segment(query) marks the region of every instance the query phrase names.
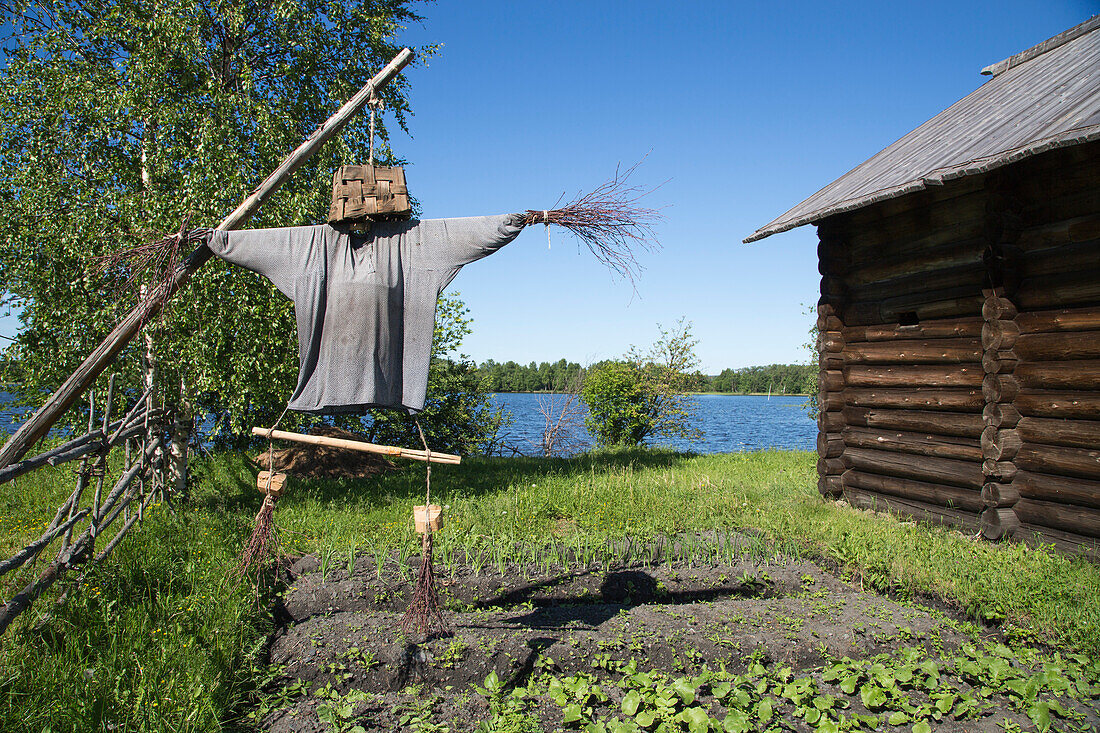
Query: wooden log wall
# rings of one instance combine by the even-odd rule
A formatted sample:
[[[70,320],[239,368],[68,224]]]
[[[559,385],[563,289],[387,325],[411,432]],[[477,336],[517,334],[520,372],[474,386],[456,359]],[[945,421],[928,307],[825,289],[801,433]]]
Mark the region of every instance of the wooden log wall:
[[[845,447],[841,429],[843,425],[843,392],[844,346],[843,325],[838,315],[839,307],[843,302],[843,292],[836,287],[837,277],[828,273],[823,263],[820,268],[823,274],[817,320],[819,365],[818,422],[818,455],[819,492],[825,497],[840,498],[843,490],[841,475],[845,470],[842,455]],[[838,258],[843,242],[830,238],[826,230],[819,230],[819,262],[824,263]]]
[[[1054,543],[1064,549],[1100,555],[1100,142],[1043,154],[999,170],[827,219],[819,225],[822,283],[818,319],[820,356],[819,489],[824,496],[843,496],[857,506],[887,508],[980,531],[989,540],[1010,537]]]
[[[827,497],[841,494],[855,506],[892,509],[938,521],[977,526],[984,480],[981,447],[983,396],[981,289],[983,217],[971,211],[982,199],[982,188],[964,180],[956,191],[937,190],[912,199],[902,199],[829,220],[819,226],[822,290],[819,312],[821,369],[820,376],[819,488]]]
[[[980,440],[983,428],[982,411],[984,406],[980,318],[976,313],[909,324],[881,324],[852,326],[844,329],[843,410],[843,494],[853,505],[900,511],[930,520],[975,527],[982,506],[981,491],[984,481]]]
[[[1014,535],[1020,524],[1015,507],[1020,497],[1010,487],[1016,471],[1014,462],[1022,444],[1017,427],[1020,415],[1013,404],[1019,388],[1014,373],[1017,362],[1012,350],[1019,332],[1014,320],[1017,314],[1014,304],[1004,296],[1004,289],[986,289],[983,310],[984,323],[982,334],[983,358],[983,394],[985,401],[983,412],[984,427],[980,440],[983,473],[981,530],[984,537],[995,540]]]
[[[1001,485],[1016,514],[1021,538],[1052,542],[1064,549],[1100,556],[1100,145],[1093,143],[1059,152],[1046,163],[1038,159],[1023,167],[1014,184],[1014,194],[1020,202],[1020,231],[1006,257],[1006,294],[1014,299],[1018,312],[1008,333],[1000,336],[1008,350],[999,361],[1013,362],[1016,391],[1012,404],[1016,413],[1014,475]]]

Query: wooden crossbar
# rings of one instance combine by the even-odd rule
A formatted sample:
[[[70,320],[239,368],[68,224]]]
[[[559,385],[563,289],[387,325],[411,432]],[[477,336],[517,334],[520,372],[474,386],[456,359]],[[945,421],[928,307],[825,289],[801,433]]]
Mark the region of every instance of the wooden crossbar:
[[[379,454],[421,461],[429,461],[433,463],[456,465],[461,462],[461,457],[457,455],[424,451],[351,440],[277,430],[270,430],[270,438],[324,446]],[[252,434],[261,437],[269,437],[269,428],[253,427]]]

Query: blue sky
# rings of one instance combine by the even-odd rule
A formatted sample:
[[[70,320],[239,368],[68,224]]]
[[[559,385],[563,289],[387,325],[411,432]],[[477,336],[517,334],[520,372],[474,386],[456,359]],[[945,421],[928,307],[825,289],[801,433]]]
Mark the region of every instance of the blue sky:
[[[427,218],[480,215],[544,207],[604,182],[620,163],[629,165],[648,155],[634,181],[662,187],[650,197],[666,218],[656,231],[664,248],[640,258],[645,267],[634,294],[629,284],[612,276],[562,230],[552,228],[550,250],[543,226],[533,226],[505,249],[464,269],[449,289],[461,291],[475,322],[462,350],[476,360],[551,361],[562,357],[583,363],[620,356],[632,343],[643,347],[655,340],[657,323],[671,325],[681,316],[693,322],[703,372],[767,363],[803,361],[818,290],[814,229],[809,226],[746,246],[741,239],[983,83],[981,69],[1100,12],[1100,3],[1075,0],[1038,2],[802,3],[602,1],[534,3],[499,0],[442,0],[422,7],[426,23],[407,29],[407,43],[443,42],[439,56],[407,73],[412,81],[410,135],[396,132],[392,144],[408,160],[407,179]],[[0,318],[0,333],[12,335],[16,323]]]
[[[564,357],[581,363],[620,355],[632,344],[651,344],[659,321],[669,326],[682,316],[693,322],[703,371],[714,374],[726,367],[808,360],[804,346],[818,292],[815,230],[809,226],[746,246],[741,239],[980,85],[979,70],[1100,12],[1097,2],[752,3],[738,2],[455,2],[444,0],[425,7],[426,22],[407,33],[412,42],[440,41],[445,45],[428,67],[412,70],[412,139],[398,134],[394,144],[411,162],[407,178],[428,217],[466,216],[551,206],[563,191],[570,195],[602,183],[620,162],[630,164],[649,154],[635,176],[638,182],[663,185],[651,198],[667,217],[657,231],[664,248],[641,259],[645,267],[634,295],[629,284],[615,279],[561,230],[553,230],[549,252],[543,226],[532,227],[502,251],[464,269],[450,288],[460,291],[476,322],[463,350],[476,360],[544,361]]]

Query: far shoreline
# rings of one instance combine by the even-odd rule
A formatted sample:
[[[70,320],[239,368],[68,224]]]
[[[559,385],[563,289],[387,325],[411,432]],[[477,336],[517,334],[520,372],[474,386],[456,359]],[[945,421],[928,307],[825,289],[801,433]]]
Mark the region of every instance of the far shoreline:
[[[804,397],[809,397],[810,393],[775,393],[769,394],[765,392],[742,393],[712,392],[692,392],[688,393],[681,393],[685,396],[760,396],[781,397],[785,396]],[[544,395],[567,395],[573,393],[567,392],[545,391],[516,391],[488,390],[487,394],[521,394]]]

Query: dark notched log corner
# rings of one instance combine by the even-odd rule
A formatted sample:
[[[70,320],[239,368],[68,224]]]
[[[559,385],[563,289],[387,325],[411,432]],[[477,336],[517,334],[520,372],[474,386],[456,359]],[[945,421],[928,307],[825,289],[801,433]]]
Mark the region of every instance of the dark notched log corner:
[[[842,495],[856,506],[886,509],[976,530],[989,539],[1012,537],[1100,558],[1100,284],[1100,141],[1038,155],[1002,170],[960,179],[933,190],[830,216],[819,223],[819,267],[823,278],[819,307],[819,488],[827,497]]]
[[[68,407],[89,387],[139,331],[212,255],[210,249],[202,245],[189,255],[178,268],[173,278],[155,289],[124,318],[39,410],[12,435],[0,450],[0,469],[21,458],[31,446],[47,433]],[[217,229],[230,230],[239,228],[309,158],[327,141],[338,132],[366,105],[374,91],[392,80],[413,59],[413,52],[406,48],[283,161],[240,206],[218,225]]]

